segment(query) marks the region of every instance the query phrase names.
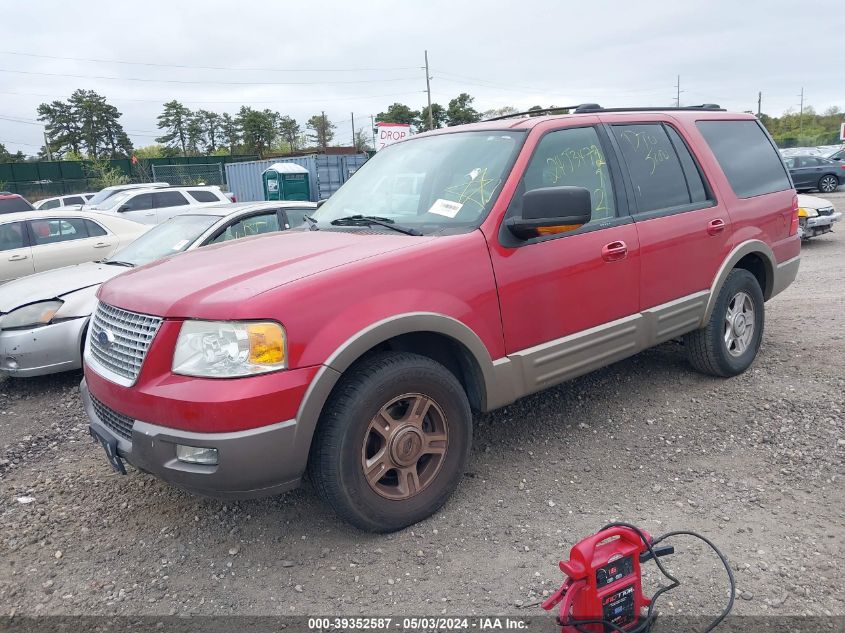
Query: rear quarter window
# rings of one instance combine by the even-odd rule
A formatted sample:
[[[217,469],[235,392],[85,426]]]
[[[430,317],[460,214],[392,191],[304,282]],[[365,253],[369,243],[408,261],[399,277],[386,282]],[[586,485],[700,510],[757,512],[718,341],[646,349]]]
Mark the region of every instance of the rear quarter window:
[[[748,198],[769,193],[791,189],[792,185],[789,179],[782,160],[776,149],[757,121],[748,120],[738,121],[698,121],[696,125],[710,147],[727,178],[731,187],[738,198]]]
[[[188,192],[192,198],[201,203],[216,202],[220,202],[220,200],[213,192],[206,190],[188,190]]]

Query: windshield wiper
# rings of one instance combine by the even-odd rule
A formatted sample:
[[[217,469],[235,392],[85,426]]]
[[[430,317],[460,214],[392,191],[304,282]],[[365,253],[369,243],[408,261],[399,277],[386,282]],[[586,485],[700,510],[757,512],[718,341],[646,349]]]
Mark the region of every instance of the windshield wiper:
[[[314,231],[319,229],[318,225],[318,221],[312,217],[308,215],[303,215],[303,217],[309,224],[309,230]]]
[[[422,235],[422,233],[413,228],[397,225],[393,219],[377,216],[370,216],[357,214],[349,216],[338,218],[329,223],[336,226],[365,226],[376,225],[385,227],[407,235],[418,236]]]
[[[121,266],[128,267],[135,267],[134,263],[117,260],[103,260],[102,263],[109,265]]]

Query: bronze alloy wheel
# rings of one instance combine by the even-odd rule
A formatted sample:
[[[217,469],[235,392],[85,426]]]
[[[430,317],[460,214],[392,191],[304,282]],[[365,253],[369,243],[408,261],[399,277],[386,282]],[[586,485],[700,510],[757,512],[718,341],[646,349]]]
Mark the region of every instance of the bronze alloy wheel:
[[[370,423],[364,437],[361,456],[361,463],[366,480],[372,489],[381,496],[393,500],[404,500],[413,497],[426,488],[436,477],[444,461],[449,441],[448,421],[442,409],[431,397],[417,393],[406,393],[391,400],[382,407]]]

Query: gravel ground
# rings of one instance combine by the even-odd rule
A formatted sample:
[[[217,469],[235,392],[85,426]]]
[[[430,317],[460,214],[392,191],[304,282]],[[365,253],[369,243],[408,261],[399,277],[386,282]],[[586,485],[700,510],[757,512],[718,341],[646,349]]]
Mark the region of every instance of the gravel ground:
[[[134,470],[125,478],[112,473],[101,449],[89,441],[78,395],[79,372],[41,379],[0,381],[0,614],[405,614],[541,614],[538,602],[562,581],[556,564],[573,543],[612,519],[631,521],[654,534],[688,528],[709,535],[729,556],[738,580],[736,614],[845,615],[845,593],[827,588],[845,585],[841,562],[845,512],[843,485],[845,445],[845,339],[842,328],[845,303],[845,236],[837,233],[814,239],[805,246],[799,280],[767,306],[766,332],[761,353],[750,371],[729,381],[704,377],[689,369],[679,344],[666,344],[593,374],[478,418],[471,466],[453,499],[435,517],[389,537],[363,534],[340,523],[307,487],[277,499],[230,503],[192,497]],[[664,559],[685,584],[661,600],[662,613],[716,614],[727,596],[726,581],[716,558],[688,539],[677,538],[675,556]],[[829,196],[845,211],[845,192]]]

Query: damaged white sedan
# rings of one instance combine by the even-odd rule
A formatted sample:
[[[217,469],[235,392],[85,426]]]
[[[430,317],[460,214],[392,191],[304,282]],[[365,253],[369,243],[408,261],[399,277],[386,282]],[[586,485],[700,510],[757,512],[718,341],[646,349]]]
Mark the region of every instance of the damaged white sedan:
[[[272,201],[221,205],[197,210],[175,217],[156,226],[111,257],[99,262],[92,262],[52,270],[28,276],[0,285],[0,374],[18,377],[28,377],[56,373],[80,368],[84,340],[91,314],[96,306],[96,293],[101,284],[125,271],[183,251],[240,238],[282,230],[302,224],[304,217],[316,208],[316,204],[308,202]]]

